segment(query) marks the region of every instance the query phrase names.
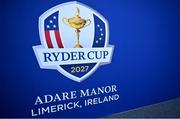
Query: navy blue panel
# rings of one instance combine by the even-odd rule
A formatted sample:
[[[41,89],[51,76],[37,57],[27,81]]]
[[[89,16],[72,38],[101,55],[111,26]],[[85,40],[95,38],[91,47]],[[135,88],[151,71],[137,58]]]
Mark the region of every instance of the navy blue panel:
[[[93,15],[94,17],[94,21],[95,35],[93,45],[93,47],[104,47],[105,43],[105,36],[106,36],[105,32],[106,28],[105,30],[105,26],[104,22],[95,15]]]
[[[54,13],[45,19],[45,25],[44,23],[45,30],[58,30],[58,13],[60,12],[56,12]]]
[[[99,12],[108,20],[110,28],[110,43],[115,46],[111,64],[100,67],[95,73],[86,80],[80,83],[71,80],[64,76],[56,70],[44,69],[40,68],[33,50],[31,46],[40,45],[41,43],[38,30],[38,19],[40,15],[50,8],[61,3],[69,1],[67,0],[0,0],[0,7],[1,41],[1,56],[0,60],[1,64],[0,69],[0,89],[1,93],[0,102],[0,117],[2,118],[17,117],[32,118],[30,109],[34,107],[35,100],[37,96],[42,96],[46,94],[50,94],[55,95],[56,93],[67,92],[74,90],[78,91],[83,89],[92,88],[116,84],[118,87],[118,94],[120,94],[120,100],[117,102],[113,102],[90,106],[77,109],[62,111],[41,116],[44,118],[74,118],[94,117],[96,118],[105,117],[110,114],[129,110],[134,108],[156,103],[174,98],[180,97],[180,11],[180,4],[179,0],[95,0],[77,0],[91,7]],[[85,99],[79,98],[76,99],[65,101],[65,103],[75,101],[82,101]],[[51,106],[57,103],[42,105],[45,106]]]

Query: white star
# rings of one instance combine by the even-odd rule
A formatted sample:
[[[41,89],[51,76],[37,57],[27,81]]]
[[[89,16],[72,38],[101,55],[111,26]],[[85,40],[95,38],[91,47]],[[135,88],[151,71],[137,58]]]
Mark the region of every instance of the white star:
[[[100,27],[99,23],[97,26],[98,27]]]
[[[48,22],[53,23],[53,21],[51,20]]]
[[[99,39],[100,40],[102,40],[101,36]]]
[[[54,16],[53,19],[56,19],[56,16]]]
[[[48,25],[45,27],[50,28],[50,26]]]
[[[102,27],[101,29],[100,27],[100,31],[103,31]]]
[[[56,25],[53,25],[54,28],[56,28]]]
[[[101,33],[101,37],[102,36],[105,34]]]
[[[98,43],[98,40],[95,42]]]

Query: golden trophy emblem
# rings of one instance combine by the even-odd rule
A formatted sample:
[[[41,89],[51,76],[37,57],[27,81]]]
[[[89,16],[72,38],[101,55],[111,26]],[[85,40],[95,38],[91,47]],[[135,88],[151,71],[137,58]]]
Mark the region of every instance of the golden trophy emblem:
[[[63,23],[71,27],[77,29],[75,31],[77,35],[77,44],[73,47],[76,48],[83,48],[82,44],[81,46],[80,43],[80,29],[81,29],[91,24],[91,23],[90,19],[82,19],[80,16],[80,11],[78,7],[77,10],[75,14],[77,16],[75,16],[71,18],[64,18],[62,19]]]

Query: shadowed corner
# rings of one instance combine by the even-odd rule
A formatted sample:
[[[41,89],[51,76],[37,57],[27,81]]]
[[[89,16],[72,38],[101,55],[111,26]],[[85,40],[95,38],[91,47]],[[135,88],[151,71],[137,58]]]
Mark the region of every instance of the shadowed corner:
[[[115,114],[105,117],[106,118],[180,118],[180,98],[176,98],[178,99],[174,99],[162,102],[155,104],[153,104],[151,105],[138,108],[123,112]]]

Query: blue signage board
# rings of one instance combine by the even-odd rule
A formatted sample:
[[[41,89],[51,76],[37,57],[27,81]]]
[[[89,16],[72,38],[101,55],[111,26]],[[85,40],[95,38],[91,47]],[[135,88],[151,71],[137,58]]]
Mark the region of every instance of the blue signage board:
[[[24,1],[26,0],[6,1],[0,1],[1,33],[1,58],[0,87],[1,91],[0,104],[0,117],[28,117],[32,118],[41,117],[50,117],[69,118],[74,117],[78,118],[83,117],[93,117],[98,118],[152,104],[180,97],[180,52],[179,32],[180,24],[179,20],[180,10],[180,5],[178,1],[174,0],[149,0],[145,1],[137,0],[124,0],[114,1],[92,0],[80,0],[76,1],[60,0],[54,0],[50,1],[38,0]]]

